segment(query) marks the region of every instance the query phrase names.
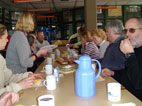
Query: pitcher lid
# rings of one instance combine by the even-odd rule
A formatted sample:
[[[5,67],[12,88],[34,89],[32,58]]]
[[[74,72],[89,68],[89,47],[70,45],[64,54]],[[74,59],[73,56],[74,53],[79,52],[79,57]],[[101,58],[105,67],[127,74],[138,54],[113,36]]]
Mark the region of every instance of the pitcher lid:
[[[82,61],[86,60],[84,61],[89,60],[90,62],[91,58],[91,57],[87,55],[82,55],[84,56],[80,56],[79,59],[80,61],[84,60]]]

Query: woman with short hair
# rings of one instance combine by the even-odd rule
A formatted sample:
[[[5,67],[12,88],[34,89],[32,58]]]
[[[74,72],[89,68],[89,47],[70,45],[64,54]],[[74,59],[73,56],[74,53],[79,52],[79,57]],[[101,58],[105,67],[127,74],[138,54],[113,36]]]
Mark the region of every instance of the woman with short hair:
[[[99,55],[99,51],[97,46],[96,45],[93,40],[93,38],[91,34],[91,32],[87,31],[83,33],[82,34],[82,43],[81,54],[83,55],[87,55],[91,57],[93,59],[97,59]]]
[[[15,30],[16,30],[13,34],[11,38],[10,43],[9,43],[6,55],[7,67],[13,71],[13,73],[22,73],[27,72],[27,68],[30,67],[32,67],[35,60],[42,55],[42,56],[47,54],[48,50],[47,48],[40,49],[39,51],[33,54],[32,55],[31,50],[27,40],[27,37],[25,37],[29,34],[28,33],[34,30],[34,18],[33,14],[25,12],[24,12],[20,14],[18,20],[16,24]]]
[[[94,38],[94,41],[97,46],[98,46],[99,50],[99,59],[103,58],[107,47],[108,47],[109,43],[107,40],[107,37],[105,32],[101,29],[94,29],[96,30],[92,30],[91,32]]]

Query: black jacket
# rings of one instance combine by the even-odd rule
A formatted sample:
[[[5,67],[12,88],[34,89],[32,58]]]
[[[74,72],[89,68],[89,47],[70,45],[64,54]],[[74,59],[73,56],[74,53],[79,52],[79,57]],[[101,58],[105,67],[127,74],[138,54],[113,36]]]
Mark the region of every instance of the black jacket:
[[[142,100],[142,47],[134,49],[135,53],[128,58],[126,58],[125,69],[123,70],[117,71],[114,76],[115,79],[123,85],[134,95],[141,100]]]

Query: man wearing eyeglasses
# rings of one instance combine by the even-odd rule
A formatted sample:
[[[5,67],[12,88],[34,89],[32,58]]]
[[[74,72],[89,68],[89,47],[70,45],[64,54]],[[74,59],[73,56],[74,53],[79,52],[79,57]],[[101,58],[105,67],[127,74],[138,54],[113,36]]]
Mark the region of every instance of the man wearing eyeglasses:
[[[118,81],[123,85],[133,94],[138,98],[141,100],[142,100],[142,19],[136,18],[131,18],[126,22],[124,31],[127,37],[127,39],[121,41],[120,48],[120,50],[124,53],[126,58],[125,69],[114,73],[112,72],[114,71],[108,70],[105,72],[103,72],[104,77],[105,76],[109,76],[114,75],[114,78]]]

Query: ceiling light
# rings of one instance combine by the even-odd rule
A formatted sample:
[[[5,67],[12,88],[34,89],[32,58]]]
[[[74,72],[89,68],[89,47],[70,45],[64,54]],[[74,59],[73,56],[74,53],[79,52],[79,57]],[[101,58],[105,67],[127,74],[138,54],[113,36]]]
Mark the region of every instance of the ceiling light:
[[[52,15],[47,15],[49,16],[37,16],[37,18],[54,18],[56,16]]]
[[[95,7],[98,9],[116,9],[118,7],[116,6],[110,6],[106,7]]]
[[[45,2],[47,0],[14,0],[14,3],[18,3],[22,2],[20,3],[25,2],[36,2],[40,1]]]
[[[27,9],[27,11],[50,11],[52,9],[48,8],[45,8],[41,9]]]

